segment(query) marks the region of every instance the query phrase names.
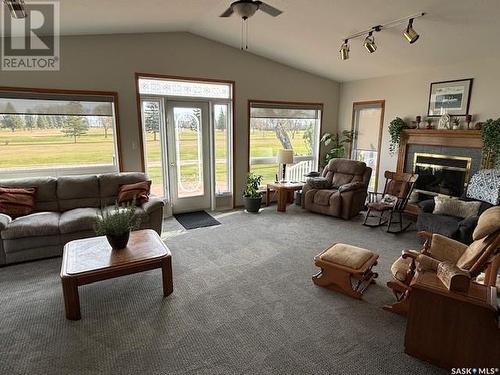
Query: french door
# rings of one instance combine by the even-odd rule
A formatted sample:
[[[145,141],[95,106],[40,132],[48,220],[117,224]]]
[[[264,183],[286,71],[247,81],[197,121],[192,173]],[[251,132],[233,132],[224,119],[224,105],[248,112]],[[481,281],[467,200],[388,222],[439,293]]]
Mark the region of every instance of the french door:
[[[173,213],[180,213],[211,208],[210,152],[209,131],[209,104],[204,102],[167,101],[166,106],[167,163],[170,198]]]

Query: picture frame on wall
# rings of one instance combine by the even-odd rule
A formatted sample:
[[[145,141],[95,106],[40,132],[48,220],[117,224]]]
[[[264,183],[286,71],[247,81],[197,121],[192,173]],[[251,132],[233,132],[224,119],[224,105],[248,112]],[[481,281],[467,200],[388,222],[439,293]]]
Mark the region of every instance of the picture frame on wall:
[[[448,81],[436,82],[431,83],[430,90],[427,116],[432,117],[439,117],[445,114],[456,116],[464,116],[469,113],[470,97],[473,79],[465,79]]]

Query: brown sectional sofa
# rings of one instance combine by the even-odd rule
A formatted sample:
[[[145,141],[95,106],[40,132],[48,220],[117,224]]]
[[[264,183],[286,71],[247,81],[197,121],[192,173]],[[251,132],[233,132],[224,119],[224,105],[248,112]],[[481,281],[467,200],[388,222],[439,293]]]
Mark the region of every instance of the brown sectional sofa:
[[[0,186],[13,187],[36,187],[35,206],[35,213],[13,219],[8,216],[0,213],[0,265],[60,255],[65,244],[71,240],[94,236],[94,227],[96,216],[101,214],[103,210],[109,210],[116,202],[118,190],[121,185],[145,181],[148,177],[143,173],[130,172],[98,175],[29,178],[8,180],[0,180]],[[140,229],[150,228],[161,234],[164,201],[152,196],[149,201],[137,207],[136,212],[141,220]]]
[[[342,218],[348,220],[359,214],[364,206],[367,195],[367,191],[372,171],[365,163],[353,160],[337,158],[338,159],[332,159],[322,172],[322,176],[328,180],[331,186],[327,189],[315,189],[310,184],[306,183],[303,189],[302,198],[302,207],[311,211],[323,214]]]

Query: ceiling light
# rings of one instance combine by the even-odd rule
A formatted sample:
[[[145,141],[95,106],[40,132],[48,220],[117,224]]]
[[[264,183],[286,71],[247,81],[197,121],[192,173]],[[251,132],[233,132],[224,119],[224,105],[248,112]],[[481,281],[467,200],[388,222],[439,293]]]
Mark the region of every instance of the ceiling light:
[[[404,36],[411,45],[419,39],[419,35],[413,28],[413,18],[410,19],[407,27],[403,34]]]
[[[349,48],[348,39],[346,39],[342,45],[339,51],[341,60],[345,60],[349,59]]]
[[[231,5],[232,7],[239,16],[245,20],[249,18],[254,15],[257,10],[259,9],[259,5],[257,2],[237,1]]]
[[[25,18],[27,17],[27,14],[24,2],[24,0],[4,0],[4,2],[9,9],[10,13],[11,13],[11,17],[18,19]]]
[[[370,54],[376,51],[377,47],[375,43],[375,39],[371,30],[368,35],[365,39],[364,44],[364,46]]]

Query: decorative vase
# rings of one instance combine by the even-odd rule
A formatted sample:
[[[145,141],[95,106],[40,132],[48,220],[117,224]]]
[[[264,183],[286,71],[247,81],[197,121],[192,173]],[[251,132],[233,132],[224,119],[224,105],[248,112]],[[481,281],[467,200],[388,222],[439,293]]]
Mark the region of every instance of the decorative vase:
[[[130,235],[130,231],[129,231],[119,235],[106,235],[106,237],[113,250],[118,250],[126,248],[127,245],[129,240]]]

